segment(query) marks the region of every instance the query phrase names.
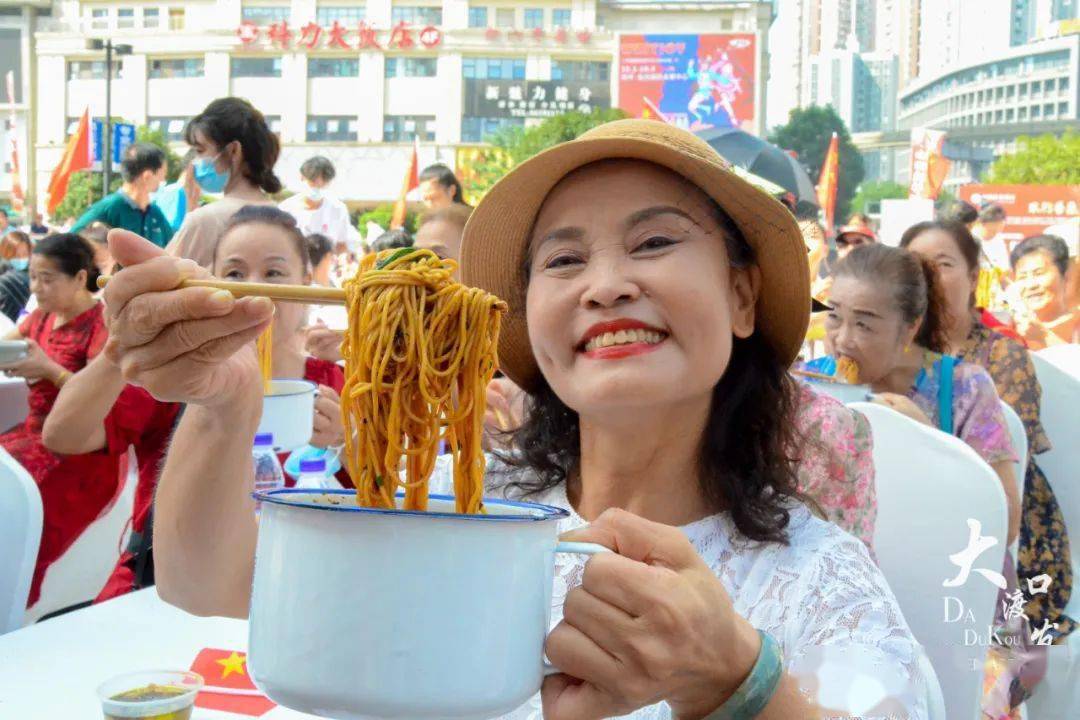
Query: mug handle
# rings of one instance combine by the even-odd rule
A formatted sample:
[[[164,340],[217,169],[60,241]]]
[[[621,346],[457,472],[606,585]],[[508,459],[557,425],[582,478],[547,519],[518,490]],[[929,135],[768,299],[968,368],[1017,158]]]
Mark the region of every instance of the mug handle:
[[[610,549],[602,545],[594,543],[570,542],[558,542],[555,549],[555,553],[564,553],[588,555],[613,552]],[[561,673],[561,671],[553,665],[545,660],[542,664],[543,666],[543,675],[546,677],[555,674]]]

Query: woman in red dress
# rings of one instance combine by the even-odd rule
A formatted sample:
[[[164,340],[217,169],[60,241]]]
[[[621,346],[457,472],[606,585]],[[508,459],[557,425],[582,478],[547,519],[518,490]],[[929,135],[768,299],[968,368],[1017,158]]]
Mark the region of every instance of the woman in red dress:
[[[25,422],[0,436],[0,445],[33,476],[41,492],[44,513],[42,538],[28,601],[29,606],[37,601],[45,571],[98,515],[113,497],[118,482],[116,459],[100,454],[62,456],[48,450],[42,442],[42,428],[62,386],[100,352],[108,335],[102,320],[102,306],[94,296],[97,274],[92,246],[76,234],[55,234],[37,243],[30,260],[30,286],[39,306],[5,339],[25,339],[29,344],[29,355],[21,361],[3,368],[7,375],[25,378],[29,385],[29,412]]]

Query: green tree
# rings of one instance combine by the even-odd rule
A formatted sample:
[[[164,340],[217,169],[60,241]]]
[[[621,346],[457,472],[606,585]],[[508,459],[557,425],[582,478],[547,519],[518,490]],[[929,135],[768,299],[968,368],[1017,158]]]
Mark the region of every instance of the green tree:
[[[860,213],[879,212],[880,201],[884,199],[904,199],[908,197],[908,190],[907,186],[891,181],[875,181],[861,184],[851,203],[851,209],[853,213]]]
[[[394,203],[385,203],[361,214],[357,221],[357,226],[361,234],[366,234],[367,222],[373,222],[384,228],[389,228],[393,214]],[[416,232],[418,217],[417,213],[407,211],[404,228],[411,234]]]
[[[501,151],[489,154],[463,172],[466,194],[478,199],[511,168],[548,148],[563,142],[575,139],[592,128],[607,122],[628,117],[621,109],[595,109],[591,113],[569,112],[546,119],[537,126],[527,128],[515,127],[505,128],[485,140]]]
[[[1048,133],[1038,137],[1020,136],[1016,142],[1016,152],[997,158],[984,181],[989,183],[1063,185],[1080,183],[1080,133],[1068,129],[1060,138]]]
[[[811,179],[816,182],[833,133],[838,135],[839,167],[835,216],[839,224],[851,214],[851,202],[859,185],[865,174],[862,156],[852,142],[850,133],[832,106],[814,106],[793,109],[786,124],[775,128],[768,138],[770,142],[782,148],[795,151],[800,162],[809,169]]]
[[[53,217],[60,219],[71,217],[78,218],[94,203],[103,198],[102,187],[103,181],[101,171],[82,171],[71,175],[66,195],[53,213]],[[136,130],[136,140],[140,142],[148,142],[161,148],[165,153],[167,166],[166,177],[169,182],[175,181],[180,173],[182,160],[170,147],[163,131],[151,129],[147,126],[139,126]],[[116,191],[123,182],[118,172],[111,175],[110,192]],[[116,118],[115,123],[125,122]]]
[[[51,216],[59,222],[71,218],[78,218],[94,203],[103,198],[102,187],[102,173],[93,171],[82,171],[71,175],[65,196]],[[116,191],[122,183],[120,176],[115,175],[111,178],[110,191]]]

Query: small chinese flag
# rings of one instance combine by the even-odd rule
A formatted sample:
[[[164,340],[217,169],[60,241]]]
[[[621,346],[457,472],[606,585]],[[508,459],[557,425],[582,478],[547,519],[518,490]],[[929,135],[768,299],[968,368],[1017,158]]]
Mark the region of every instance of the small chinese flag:
[[[391,230],[404,227],[407,211],[407,194],[419,186],[418,152],[419,148],[418,137],[414,137],[414,145],[408,168],[406,172],[399,197],[395,204],[390,225]]]
[[[52,172],[47,190],[49,197],[47,209],[50,216],[66,195],[70,178],[73,173],[90,167],[89,130],[89,107],[82,114],[75,133],[69,139],[60,162]]]
[[[833,133],[830,142],[821,170],[816,191],[818,203],[825,214],[827,229],[829,233],[833,231],[838,177],[838,139],[837,134]]]
[[[274,708],[276,704],[260,693],[251,680],[247,671],[246,654],[231,650],[211,649],[202,649],[192,663],[191,670],[201,675],[207,687],[225,690],[253,692],[259,694],[235,694],[205,690],[198,695],[195,703],[197,707],[255,717],[259,717]]]

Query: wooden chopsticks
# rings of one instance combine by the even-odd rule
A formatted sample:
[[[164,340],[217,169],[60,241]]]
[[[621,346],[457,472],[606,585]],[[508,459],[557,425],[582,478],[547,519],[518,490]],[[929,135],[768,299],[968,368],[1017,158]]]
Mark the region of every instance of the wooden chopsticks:
[[[269,298],[276,301],[328,305],[346,305],[346,295],[344,290],[335,288],[267,283],[237,282],[202,279],[189,279],[181,282],[180,287],[204,287],[225,290],[237,298],[258,296]],[[110,280],[112,276],[100,276],[97,282],[99,288],[104,288]]]

